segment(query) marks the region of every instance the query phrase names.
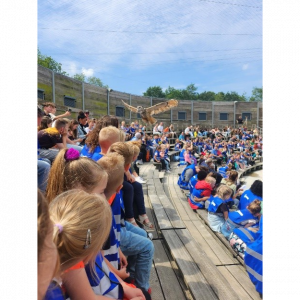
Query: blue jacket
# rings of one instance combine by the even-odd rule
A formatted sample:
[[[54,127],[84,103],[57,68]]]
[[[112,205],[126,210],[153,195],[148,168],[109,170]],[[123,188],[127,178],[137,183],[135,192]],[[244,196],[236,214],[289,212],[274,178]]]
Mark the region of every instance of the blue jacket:
[[[247,248],[245,254],[244,260],[248,274],[252,282],[255,286],[256,290],[260,293],[263,293],[263,232],[262,234],[263,228],[263,217],[261,217],[260,222],[260,228],[258,232],[257,233],[257,237],[255,241],[251,243],[247,244]]]
[[[187,166],[183,171],[178,180],[177,184],[183,189],[187,190],[189,189],[188,186],[189,182],[184,181],[185,173],[188,169],[192,169],[193,171],[193,177],[196,173],[195,166],[194,164]]]
[[[61,287],[57,284],[59,283],[51,282],[46,292],[46,294],[44,298],[44,300],[65,300],[66,298]]]
[[[180,161],[179,165],[186,165],[185,159],[184,158],[184,154],[186,150],[184,149],[182,149],[179,155]]]
[[[240,210],[229,212],[228,217],[228,219],[234,223],[239,226],[243,226],[248,223],[249,220],[253,220],[257,223],[258,222],[258,218],[253,216],[253,214],[247,209],[243,209],[241,210]],[[255,224],[254,222],[253,224]]]
[[[188,187],[190,191],[190,195],[192,193],[195,186],[198,180],[197,176],[199,175],[197,174],[193,176],[190,180],[188,184]]]
[[[257,233],[251,231],[246,228],[242,227],[238,227],[240,228],[235,228],[233,231],[233,233],[237,235],[241,240],[247,244],[252,242],[256,239]]]
[[[256,199],[260,200],[261,201],[263,200],[262,197],[257,196],[253,194],[251,190],[250,189],[245,191],[244,191],[240,198],[240,201],[238,207],[240,209],[245,209],[250,203]]]
[[[201,195],[204,190],[202,189],[197,189],[195,187],[190,195],[190,199],[189,197],[191,203],[196,206],[202,209],[203,208],[206,206],[202,203],[204,202],[196,202],[194,199],[194,197],[201,198]]]
[[[223,178],[227,178],[228,176],[227,177],[226,172],[228,168],[228,166],[224,166],[226,167],[220,167],[218,170],[218,172]]]
[[[210,200],[209,198],[210,203],[208,208],[208,212],[211,212],[216,213],[217,210],[219,206],[223,203],[225,202],[220,198],[216,196],[214,197],[211,196]]]

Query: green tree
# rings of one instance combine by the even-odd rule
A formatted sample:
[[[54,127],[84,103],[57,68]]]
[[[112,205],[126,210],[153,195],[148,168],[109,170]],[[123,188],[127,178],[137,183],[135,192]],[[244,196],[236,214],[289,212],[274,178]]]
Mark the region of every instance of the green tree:
[[[252,90],[252,94],[249,100],[250,101],[262,101],[263,99],[263,88],[259,88],[255,87]]]
[[[201,93],[200,93],[198,97],[199,100],[202,101],[214,101],[215,99],[215,93],[211,91],[205,91]]]
[[[68,76],[69,74],[62,70],[62,64],[56,61],[50,56],[42,55],[39,49],[38,50],[38,65],[40,65],[47,68],[52,70],[57,73]]]
[[[194,84],[189,84],[191,85],[188,85],[186,89],[181,90],[182,99],[191,100],[196,100],[198,96],[197,89]]]
[[[230,91],[232,92],[228,92],[225,94],[224,101],[246,101],[246,99],[245,95],[241,96],[236,92],[234,91]]]
[[[101,87],[105,87],[104,86],[101,80],[98,78],[94,76],[91,76],[87,78],[87,82],[90,84],[96,85]]]
[[[73,77],[75,79],[80,81],[85,82],[86,76],[82,73],[76,73],[78,74],[74,74]]]
[[[215,94],[215,98],[214,101],[224,101],[225,97],[225,94],[222,92],[218,92],[220,93]]]
[[[181,90],[173,88],[175,87],[169,87],[165,90],[166,98],[171,99],[183,99],[182,95]]]
[[[165,98],[166,96],[166,94],[165,94],[160,86],[153,86],[151,87],[150,87],[146,90],[147,91],[142,94],[145,96],[161,98]]]

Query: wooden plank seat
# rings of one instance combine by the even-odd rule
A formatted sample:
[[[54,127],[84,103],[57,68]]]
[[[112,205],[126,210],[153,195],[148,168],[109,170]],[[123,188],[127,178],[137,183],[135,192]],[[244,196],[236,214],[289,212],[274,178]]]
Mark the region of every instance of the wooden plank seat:
[[[185,282],[189,289],[194,299],[240,299],[228,283],[226,279],[217,268],[216,266],[205,253],[199,244],[193,238],[179,215],[172,202],[166,194],[163,185],[158,178],[159,172],[155,170],[147,172],[147,180],[152,179],[154,184],[148,187],[149,200],[151,201],[161,233],[164,238],[171,253],[181,272]],[[178,186],[177,190],[172,187],[170,190],[174,198],[177,194],[184,196]],[[174,175],[173,179],[175,185],[176,178]],[[189,212],[191,215],[196,216],[193,212]],[[232,260],[227,263],[233,264]],[[166,179],[168,182],[169,175]]]
[[[180,151],[176,150],[171,150],[173,151],[168,151],[168,156],[170,157],[170,161],[174,161],[174,156],[179,156]]]
[[[220,297],[220,292],[224,286],[224,288],[232,287],[238,296],[238,299],[260,299],[259,295],[256,291],[247,274],[244,267],[242,258],[238,256],[236,252],[230,247],[229,243],[223,235],[214,233],[210,228],[207,219],[207,210],[197,210],[193,211],[189,206],[187,202],[187,197],[183,201],[184,194],[177,184],[177,174],[173,171],[166,179],[167,183],[164,183],[165,189],[168,188],[170,196],[174,205],[179,212],[180,216],[187,227],[187,231],[192,237],[194,242],[196,242],[205,253],[211,262],[224,277],[221,281],[223,284],[225,279],[225,286],[221,285],[216,288],[218,297]],[[196,246],[191,242],[183,238],[182,241],[187,250],[203,273],[207,281],[216,276],[206,271],[204,267],[214,270],[207,265],[203,267],[200,264],[207,261],[203,256],[200,256],[196,253],[200,253],[198,246]],[[163,230],[162,232],[163,236],[167,239]],[[201,214],[205,216],[202,219]],[[194,215],[199,217],[195,219]],[[181,192],[177,192],[178,188]],[[189,209],[190,213],[185,209]],[[175,230],[177,234],[179,230]],[[231,300],[231,297],[226,298]]]

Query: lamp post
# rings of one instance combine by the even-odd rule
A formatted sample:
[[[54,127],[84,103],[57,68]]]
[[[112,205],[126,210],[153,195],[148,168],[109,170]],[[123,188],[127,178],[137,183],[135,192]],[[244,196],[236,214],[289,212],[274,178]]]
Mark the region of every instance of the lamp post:
[[[236,103],[239,101],[234,101],[234,129],[236,126]]]

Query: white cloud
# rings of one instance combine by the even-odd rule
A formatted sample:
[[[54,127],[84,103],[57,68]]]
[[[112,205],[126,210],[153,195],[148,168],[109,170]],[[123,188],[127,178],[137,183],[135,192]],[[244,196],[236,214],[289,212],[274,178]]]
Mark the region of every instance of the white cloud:
[[[243,64],[242,68],[243,70],[247,70],[249,66],[249,64]]]
[[[87,77],[93,76],[94,74],[94,70],[92,68],[86,69],[83,67],[82,69],[82,73]]]
[[[71,75],[83,71],[88,76],[104,77],[106,73],[122,77],[139,79],[148,82],[152,74],[165,74],[165,83],[158,79],[158,84],[175,86],[173,78],[180,75],[180,70],[187,71],[181,78],[189,77],[188,70],[193,69],[200,74],[208,66],[213,70],[219,67],[234,65],[238,62],[242,64],[261,58],[262,36],[262,9],[245,7],[241,5],[249,5],[249,0],[239,0],[240,7],[218,3],[194,0],[178,0],[174,6],[174,0],[154,1],[104,0],[96,1],[66,0],[58,1],[50,0],[48,1],[39,1],[38,12],[38,45],[43,54],[50,55],[57,61],[61,62],[63,69]],[[213,51],[228,49],[247,49],[250,48],[261,48],[257,50],[247,50]],[[190,77],[189,82],[198,82],[198,78]],[[254,5],[261,6],[261,0]],[[234,35],[246,33],[251,35]],[[246,70],[244,66],[239,71]],[[114,76],[108,77],[113,80]]]

